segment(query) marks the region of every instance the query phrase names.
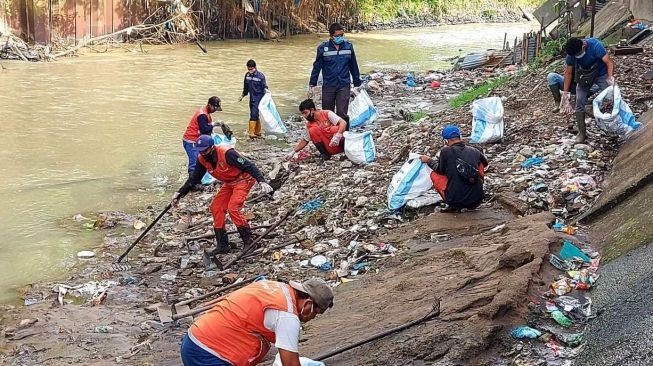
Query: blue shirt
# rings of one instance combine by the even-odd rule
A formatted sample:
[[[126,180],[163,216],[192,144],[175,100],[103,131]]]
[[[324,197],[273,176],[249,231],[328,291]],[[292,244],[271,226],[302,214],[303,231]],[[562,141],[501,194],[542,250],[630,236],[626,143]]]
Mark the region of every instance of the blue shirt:
[[[568,55],[566,58],[566,64],[575,67],[576,63],[584,69],[590,69],[593,65],[598,63],[599,67],[597,77],[603,76],[607,74],[607,66],[602,59],[607,53],[607,51],[600,40],[593,38],[588,38],[583,41],[587,44],[585,50],[585,54],[581,59],[577,59],[573,56]]]
[[[322,72],[323,82],[323,86],[327,86],[340,87],[349,86],[352,81],[356,87],[361,85],[360,74],[353,46],[350,42],[344,41],[337,49],[334,43],[329,40],[319,45],[310,78],[309,85],[316,86],[320,72]]]
[[[244,77],[244,83],[243,96],[245,96],[249,93],[253,96],[263,96],[267,87],[265,75],[258,70],[251,74],[247,72]]]

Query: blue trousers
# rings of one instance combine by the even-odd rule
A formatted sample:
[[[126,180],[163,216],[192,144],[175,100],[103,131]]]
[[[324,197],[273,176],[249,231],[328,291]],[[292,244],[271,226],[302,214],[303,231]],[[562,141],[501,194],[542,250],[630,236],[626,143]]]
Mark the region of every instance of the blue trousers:
[[[186,334],[183,339],[180,351],[182,362],[184,366],[232,366],[231,363],[225,361],[208,352],[197,345]]]
[[[255,121],[259,120],[259,104],[264,95],[259,95],[251,94],[250,92],[250,99],[249,103],[250,113],[250,119],[251,121]]]
[[[195,144],[182,140],[184,149],[185,150],[188,157],[188,173],[190,174],[194,169],[197,163],[198,156],[198,152],[193,150],[193,148]]]

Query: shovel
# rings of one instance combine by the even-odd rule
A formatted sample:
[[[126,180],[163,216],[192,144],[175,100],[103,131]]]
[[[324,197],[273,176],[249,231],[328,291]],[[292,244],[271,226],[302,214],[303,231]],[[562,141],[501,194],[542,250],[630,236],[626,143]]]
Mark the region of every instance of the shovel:
[[[182,318],[195,315],[210,309],[212,307],[218,302],[224,299],[225,295],[209,301],[192,310],[188,305],[196,301],[202,300],[229,290],[242,287],[260,278],[265,276],[265,274],[261,274],[261,275],[244,280],[209,292],[205,294],[169,305],[162,305],[157,308],[157,313],[162,324],[176,321]]]

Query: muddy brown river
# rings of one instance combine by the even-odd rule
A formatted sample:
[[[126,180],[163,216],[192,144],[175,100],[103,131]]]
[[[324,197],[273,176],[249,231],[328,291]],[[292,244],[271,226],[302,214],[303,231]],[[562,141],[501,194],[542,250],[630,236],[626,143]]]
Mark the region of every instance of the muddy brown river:
[[[80,250],[93,250],[101,245],[101,233],[83,228],[71,218],[80,213],[87,216],[94,212],[105,210],[135,211],[139,208],[164,202],[178,186],[184,173],[186,157],[182,147],[181,136],[192,113],[212,95],[220,95],[224,111],[213,118],[226,121],[235,129],[238,138],[243,138],[248,114],[246,101],[238,103],[246,61],[253,57],[266,77],[282,118],[296,111],[296,106],[305,94],[316,46],[325,36],[310,35],[295,37],[278,42],[234,41],[207,43],[208,54],[204,54],[194,45],[171,47],[147,47],[146,53],[122,51],[88,54],[51,63],[2,62],[5,70],[0,70],[0,258],[0,302],[16,302],[21,288],[32,282],[62,276],[77,264],[76,252]],[[392,30],[346,35],[355,45],[361,72],[384,68],[418,71],[449,68],[450,57],[491,47],[500,48],[506,31],[509,40],[537,26],[531,23],[512,24],[476,24],[400,30]]]

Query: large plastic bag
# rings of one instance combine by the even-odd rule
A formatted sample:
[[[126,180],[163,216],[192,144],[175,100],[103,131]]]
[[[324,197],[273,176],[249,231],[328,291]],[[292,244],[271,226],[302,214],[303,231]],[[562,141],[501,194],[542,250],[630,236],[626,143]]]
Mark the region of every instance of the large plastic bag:
[[[342,134],[345,140],[344,150],[347,157],[351,162],[358,164],[367,164],[376,160],[376,151],[371,132],[355,133],[347,131]]]
[[[404,206],[407,201],[418,197],[434,187],[430,178],[432,170],[428,165],[421,162],[419,154],[410,153],[408,160],[404,163],[400,169],[393,177],[387,191],[388,203],[389,209],[396,210]]]
[[[470,139],[471,143],[493,143],[502,140],[504,132],[504,124],[503,120],[504,110],[500,97],[490,97],[474,101],[472,105],[472,113],[473,117],[472,126],[472,131]]]
[[[319,361],[315,361],[305,357],[300,357],[300,365],[303,366],[325,366],[325,364],[324,363]],[[271,366],[282,366],[280,356],[277,352],[274,362]]]
[[[351,103],[349,104],[348,115],[350,118],[349,125],[350,129],[360,127],[369,122],[373,122],[377,118],[378,114],[369,96],[365,90],[361,90]]]
[[[438,203],[443,201],[440,195],[436,190],[430,190],[416,198],[411,199],[406,202],[406,207],[413,209],[417,209],[423,207],[434,205]]]
[[[214,145],[218,146],[222,145],[227,146],[234,148],[236,143],[236,139],[233,135],[231,138],[221,134],[213,134]],[[216,179],[211,175],[207,171],[200,182],[204,185],[208,185],[213,183]],[[200,164],[199,162],[196,164]]]
[[[628,105],[623,101],[620,90],[617,86],[610,86],[601,92],[593,101],[593,111],[598,127],[607,133],[615,135],[625,136],[642,125],[634,119],[636,118]],[[601,113],[601,107],[604,102],[608,104],[611,100],[613,104],[612,109],[606,113]]]
[[[276,108],[276,106],[272,98],[271,93],[267,92],[263,97],[259,103],[259,116],[261,119],[263,130],[268,134],[284,134],[288,131],[281,118]]]

